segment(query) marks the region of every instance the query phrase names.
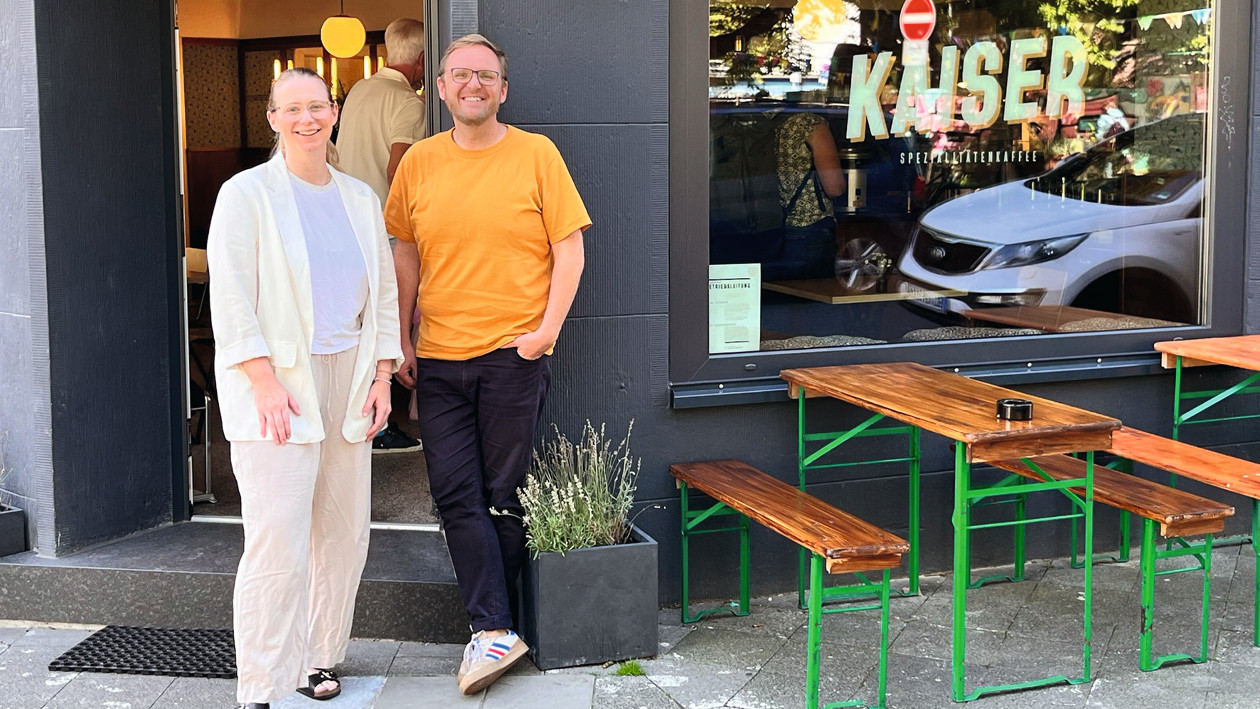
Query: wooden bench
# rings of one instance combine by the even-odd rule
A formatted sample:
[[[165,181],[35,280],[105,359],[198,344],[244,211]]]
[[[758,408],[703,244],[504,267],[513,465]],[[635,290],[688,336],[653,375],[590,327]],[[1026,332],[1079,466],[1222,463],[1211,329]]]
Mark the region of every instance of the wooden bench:
[[[877,703],[869,706],[883,707],[886,693],[890,570],[899,566],[910,545],[895,535],[840,510],[741,461],[727,460],[673,464],[669,469],[681,489],[682,617],[685,624],[726,609],[713,609],[689,615],[689,540],[692,535],[720,531],[740,531],[740,600],[737,615],[749,614],[749,519],[757,522],[807,550],[811,554],[806,680],[806,707],[813,709],[818,706],[821,618],[824,613],[879,609],[882,614]],[[823,573],[858,573],[863,582],[841,589],[853,596],[878,594],[878,605],[849,606],[822,610]],[[699,529],[701,525],[715,516],[738,514],[740,523],[735,527]],[[706,509],[692,512],[688,493],[692,487],[717,501]],[[882,571],[881,582],[868,581],[861,572]],[[860,701],[827,706],[864,706]],[[834,587],[828,596],[838,594]]]
[[[1143,620],[1139,640],[1139,665],[1142,670],[1153,670],[1172,660],[1205,661],[1207,653],[1212,535],[1223,530],[1226,518],[1234,513],[1233,507],[1101,465],[1094,465],[1094,501],[1122,510],[1121,560],[1127,560],[1128,538],[1128,514],[1135,514],[1143,519],[1140,565],[1142,580],[1142,606]],[[1200,647],[1198,655],[1180,653],[1153,657],[1154,581],[1156,575],[1199,570],[1203,571]],[[1062,480],[1079,479],[1086,475],[1086,461],[1065,455],[1053,455],[1022,460],[991,461],[990,465],[1036,480]],[[1192,555],[1198,558],[1200,566],[1160,572],[1155,571],[1157,560]],[[1156,525],[1161,536],[1178,542],[1176,546],[1160,550],[1156,544]],[[1201,535],[1202,542],[1189,542],[1184,538]],[[1073,527],[1073,559],[1076,553],[1075,532]],[[1113,434],[1113,453],[1116,441],[1120,433]]]
[[[1251,534],[1252,550],[1260,569],[1260,554],[1255,541],[1260,538],[1260,464],[1127,427],[1123,427],[1114,434],[1111,452],[1120,457],[1171,472],[1174,485],[1177,477],[1183,477],[1250,498],[1252,503]],[[1253,580],[1253,645],[1260,646],[1260,574],[1255,574]]]

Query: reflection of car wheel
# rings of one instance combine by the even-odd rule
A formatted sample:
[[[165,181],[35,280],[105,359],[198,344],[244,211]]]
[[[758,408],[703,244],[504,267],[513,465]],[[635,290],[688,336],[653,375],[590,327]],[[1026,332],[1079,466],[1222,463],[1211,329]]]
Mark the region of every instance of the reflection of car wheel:
[[[1162,274],[1154,271],[1142,269],[1133,269],[1106,275],[1086,287],[1072,302],[1072,306],[1094,310],[1187,323],[1197,322],[1195,309],[1179,287]]]
[[[849,238],[842,247],[835,261],[835,277],[845,287],[852,290],[867,290],[874,286],[884,272],[889,260],[882,247],[875,240],[862,236]]]

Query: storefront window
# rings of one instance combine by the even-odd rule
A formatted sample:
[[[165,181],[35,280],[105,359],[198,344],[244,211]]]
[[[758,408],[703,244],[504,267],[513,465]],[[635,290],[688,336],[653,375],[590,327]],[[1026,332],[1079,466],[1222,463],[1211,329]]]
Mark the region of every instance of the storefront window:
[[[1203,210],[1213,11],[1206,0],[1031,3],[993,0],[948,3],[913,0],[889,10],[835,0],[709,0],[709,352],[720,353],[1201,325],[1206,239]]]

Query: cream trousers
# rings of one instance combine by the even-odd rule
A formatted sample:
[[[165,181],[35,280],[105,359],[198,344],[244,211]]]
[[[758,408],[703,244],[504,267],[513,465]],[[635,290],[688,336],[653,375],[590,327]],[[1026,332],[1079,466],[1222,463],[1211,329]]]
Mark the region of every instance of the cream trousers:
[[[236,578],[233,606],[238,676],[237,699],[241,702],[273,702],[306,685],[305,668],[332,668],[344,659],[352,623],[356,595],[368,551],[371,484],[371,442],[348,443],[341,434],[357,347],[332,355],[311,356],[326,438],[319,443],[277,445],[270,441],[231,442],[231,459],[241,496],[245,543]]]

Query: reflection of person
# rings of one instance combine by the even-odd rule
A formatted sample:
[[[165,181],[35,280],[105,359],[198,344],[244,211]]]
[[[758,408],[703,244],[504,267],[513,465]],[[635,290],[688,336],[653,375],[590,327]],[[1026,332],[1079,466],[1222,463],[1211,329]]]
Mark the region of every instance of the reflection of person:
[[[549,356],[576,292],[584,263],[583,232],[591,223],[563,160],[549,139],[498,122],[497,111],[507,95],[507,58],[493,43],[477,34],[453,41],[440,61],[437,90],[454,118],[454,128],[416,144],[402,159],[386,208],[387,229],[398,237],[395,248],[404,343],[409,341],[412,306],[418,306],[421,317],[417,348],[407,354],[398,379],[417,388],[418,413],[432,495],[437,505],[473,634],[457,676],[463,694],[475,694],[495,680],[528,650],[513,631],[516,587],[525,552],[523,509],[517,496],[530,458],[534,433],[550,380]]]
[[[836,252],[835,220],[832,199],[845,194],[846,185],[833,136],[825,120],[816,114],[797,113],[786,119],[775,133],[775,154],[778,167],[780,204],[784,209],[784,246],[778,258],[763,265],[763,279],[772,280],[833,277]]]
[[[267,117],[277,136],[277,152],[269,162],[233,176],[221,189],[210,226],[208,250],[220,408],[241,498],[245,539],[233,600],[239,700],[246,707],[263,707],[295,690],[321,700],[340,694],[340,682],[331,669],[345,658],[358,585],[367,554],[370,511],[370,437],[384,426],[389,412],[389,377],[401,361],[396,284],[379,202],[367,185],[334,169],[335,153],[328,140],[338,113],[322,79],[309,69],[299,68],[283,72],[273,85]]]
[[[347,96],[341,117],[337,143],[341,170],[369,184],[383,205],[399,161],[410,146],[424,137],[426,131],[425,106],[416,91],[424,76],[425,33],[423,22],[401,17],[390,23],[385,32],[386,51],[390,64],[368,78],[356,83]],[[411,391],[396,382],[391,387],[393,419],[372,441],[373,453],[395,453],[421,450],[421,443],[401,430],[397,422],[409,415]]]

